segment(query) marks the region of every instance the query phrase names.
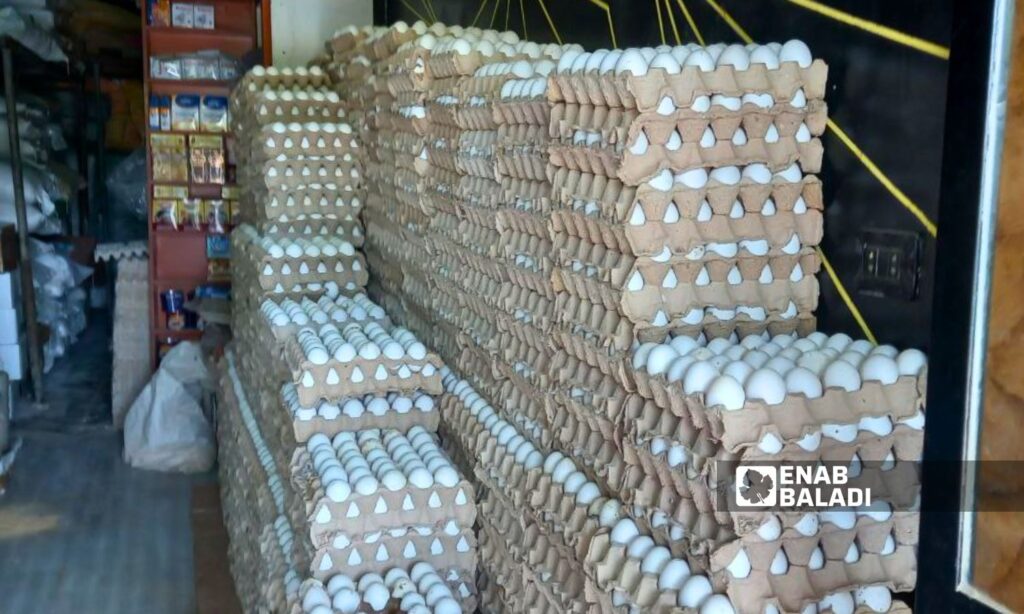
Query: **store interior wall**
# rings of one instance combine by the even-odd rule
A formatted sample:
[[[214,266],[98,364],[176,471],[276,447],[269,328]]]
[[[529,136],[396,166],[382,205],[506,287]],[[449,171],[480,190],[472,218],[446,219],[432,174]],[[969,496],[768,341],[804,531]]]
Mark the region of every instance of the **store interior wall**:
[[[934,225],[937,219],[947,68],[946,50],[950,36],[952,4],[949,0],[827,0],[827,4],[806,0],[530,0],[376,0],[374,22],[382,24],[402,19],[514,30],[522,37],[538,42],[578,43],[589,49],[698,42],[697,33],[707,43],[741,41],[728,19],[757,42],[800,38],[830,66],[827,100],[830,118],[863,156],[857,156],[832,128],[824,136],[825,157],[821,176],[825,192],[825,236],[821,247],[867,327],[880,342],[928,349],[934,268]],[[835,283],[822,270],[820,304],[817,313],[821,330],[866,336]],[[898,253],[899,280],[873,278],[867,271],[865,254],[877,247],[886,258]],[[830,7],[873,23],[855,27],[826,14]],[[873,164],[889,181],[891,189],[870,169]],[[880,35],[877,26],[890,28]]]
[[[271,0],[271,36],[273,55],[273,65],[281,67],[292,67],[306,64],[312,58],[323,51],[323,41],[330,39],[335,31],[347,25],[363,26],[372,23],[373,13],[373,0]]]

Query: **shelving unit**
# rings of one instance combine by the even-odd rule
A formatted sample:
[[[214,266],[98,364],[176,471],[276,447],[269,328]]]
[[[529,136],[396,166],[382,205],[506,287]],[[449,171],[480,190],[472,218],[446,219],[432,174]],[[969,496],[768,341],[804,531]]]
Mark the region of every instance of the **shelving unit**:
[[[259,31],[258,17],[262,14],[259,0],[208,0],[194,2],[214,7],[215,29],[179,28],[168,25],[149,25],[148,3],[143,2],[142,20],[143,38],[145,94],[148,118],[150,95],[169,96],[185,94],[229,96],[233,81],[183,79],[179,80],[152,78],[150,71],[150,56],[188,53],[204,50],[215,50],[239,59],[250,54],[259,47]],[[196,340],[202,335],[198,329],[169,329],[161,303],[161,293],[173,289],[189,294],[202,285],[230,285],[227,281],[210,279],[210,262],[207,258],[207,239],[211,234],[204,224],[201,229],[173,229],[155,226],[151,218],[149,235],[150,251],[150,318],[151,366],[156,367],[162,346],[185,340]],[[187,182],[154,181],[150,135],[154,133],[189,136],[195,134],[223,134],[228,140],[231,133],[211,133],[200,130],[193,131],[171,130],[154,131],[147,125],[147,193],[151,211],[154,186],[186,187],[189,198],[212,199],[221,198],[224,185]]]

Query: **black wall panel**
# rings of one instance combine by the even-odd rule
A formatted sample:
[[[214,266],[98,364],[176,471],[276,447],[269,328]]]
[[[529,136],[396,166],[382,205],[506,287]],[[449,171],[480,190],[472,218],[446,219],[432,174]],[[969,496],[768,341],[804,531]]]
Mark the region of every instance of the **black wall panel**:
[[[803,8],[790,0],[716,0],[755,41],[802,39],[830,66],[828,101],[831,117],[875,164],[932,220],[936,222],[946,91],[946,60]],[[822,248],[869,326],[881,342],[927,347],[934,271],[934,240],[923,226],[830,130],[824,137],[826,157],[822,174],[826,198],[825,238]],[[697,40],[681,9],[685,5],[705,42],[738,42],[740,38],[707,0],[463,0],[377,0],[375,19],[382,24],[401,19],[411,23],[417,19],[516,31],[522,37],[539,42],[556,42],[556,35],[542,10],[545,6],[562,42],[580,44],[589,49],[612,48],[612,27],[618,47],[676,43],[676,29],[683,43]],[[913,232],[921,241],[921,271],[917,296],[911,300],[861,291],[862,232],[870,230]],[[831,7],[944,47],[950,39],[952,1],[946,0],[826,0]],[[821,273],[822,299],[818,312],[820,329],[863,336],[857,323],[825,272]]]

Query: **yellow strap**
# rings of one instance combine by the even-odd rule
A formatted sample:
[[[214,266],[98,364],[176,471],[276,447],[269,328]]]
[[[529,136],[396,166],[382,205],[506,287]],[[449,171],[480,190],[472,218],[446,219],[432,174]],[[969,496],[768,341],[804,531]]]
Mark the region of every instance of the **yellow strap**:
[[[523,29],[523,40],[529,40],[528,37],[526,21],[525,15],[524,0],[519,0],[521,16],[522,23]]]
[[[401,3],[415,16],[421,21],[426,23],[430,21],[430,20],[423,17],[418,11],[408,4],[407,0],[400,0]]]
[[[705,46],[705,41],[694,20],[683,0],[676,0],[679,7],[690,27],[697,41],[701,46]]]
[[[813,0],[786,0],[791,3],[843,23],[897,43],[945,60],[949,59],[949,48],[940,45],[905,33],[881,24],[864,19]]]
[[[665,46],[666,42],[665,31],[661,7],[660,0],[654,0],[658,22],[661,44]]]
[[[832,131],[897,200],[918,219],[932,237],[937,237],[937,227],[917,205],[888,178],[885,174],[854,142],[833,120],[829,119],[827,125]]]
[[[512,0],[507,0],[506,5],[506,12],[505,19],[504,30],[509,30],[510,14],[510,9]]]
[[[665,4],[665,9],[668,14],[671,26],[674,33],[675,40],[677,45],[681,45],[681,39],[679,31],[674,17],[674,13],[670,4],[670,0],[664,0]]]
[[[751,43],[754,41],[747,32],[733,19],[731,15],[714,0],[705,0],[711,7],[734,31],[745,43]]]
[[[562,44],[562,40],[558,31],[546,7],[544,0],[537,0],[540,6],[550,28],[558,44],[560,45]]]
[[[489,0],[482,0],[479,8],[477,13],[472,22],[470,27],[475,27],[483,11],[487,4],[488,4]]]
[[[492,13],[492,18],[490,24],[490,29],[494,29],[495,22],[497,13],[500,6],[501,0],[495,0],[495,4]]]
[[[430,0],[420,0],[426,10],[427,15],[430,17],[432,22],[437,22],[436,15],[433,10],[432,4]]]
[[[864,334],[866,339],[872,343],[877,345],[877,340],[833,268],[820,246],[816,246],[815,248],[827,273],[839,294]]]

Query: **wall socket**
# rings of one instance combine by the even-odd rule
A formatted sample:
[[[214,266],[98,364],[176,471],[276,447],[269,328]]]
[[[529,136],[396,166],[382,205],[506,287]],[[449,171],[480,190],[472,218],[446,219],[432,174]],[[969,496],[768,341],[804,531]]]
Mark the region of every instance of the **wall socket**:
[[[861,261],[857,281],[857,289],[860,293],[878,297],[911,300],[917,298],[920,272],[921,238],[917,233],[891,230],[866,230],[860,234]]]

